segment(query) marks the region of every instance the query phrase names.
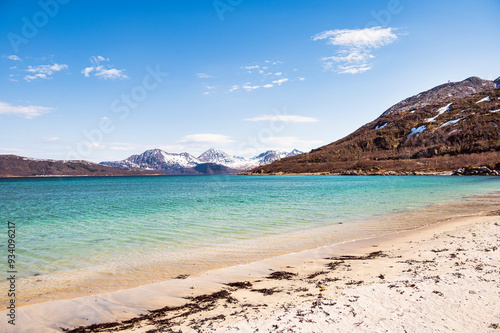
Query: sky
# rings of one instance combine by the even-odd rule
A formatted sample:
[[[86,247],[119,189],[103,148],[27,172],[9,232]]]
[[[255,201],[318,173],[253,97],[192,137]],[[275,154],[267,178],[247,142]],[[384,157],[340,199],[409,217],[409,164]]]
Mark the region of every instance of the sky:
[[[0,154],[13,154],[36,158],[89,160],[95,162],[117,160],[155,148],[174,153],[188,152],[197,156],[209,148],[220,149],[232,155],[250,157],[270,149],[307,151],[337,140],[376,118],[392,105],[408,97],[449,81],[460,81],[471,76],[492,80],[500,75],[498,20],[500,16],[500,0],[453,1],[377,0],[190,0],[141,1],[49,0],[32,1],[0,0]]]

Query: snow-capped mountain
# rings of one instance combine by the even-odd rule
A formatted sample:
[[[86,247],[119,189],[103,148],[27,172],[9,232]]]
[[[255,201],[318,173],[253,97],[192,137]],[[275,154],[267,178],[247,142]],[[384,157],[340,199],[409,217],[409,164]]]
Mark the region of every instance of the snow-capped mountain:
[[[212,163],[224,165],[228,166],[235,163],[237,161],[236,160],[226,153],[220,150],[215,149],[211,148],[199,156],[198,159],[201,163]]]
[[[296,149],[290,152],[274,150],[270,150],[248,159],[237,156],[231,156],[223,151],[211,148],[198,157],[196,157],[185,152],[178,154],[166,152],[160,149],[156,149],[148,150],[141,154],[133,155],[126,159],[121,161],[101,162],[101,164],[111,166],[129,169],[130,168],[140,168],[160,171],[166,174],[231,174],[249,170],[255,167],[265,165],[286,157],[298,155],[304,153]]]
[[[256,161],[256,166],[266,165],[275,161],[282,158],[287,157],[288,153],[284,151],[276,150],[269,150],[256,156],[251,159],[252,161]]]

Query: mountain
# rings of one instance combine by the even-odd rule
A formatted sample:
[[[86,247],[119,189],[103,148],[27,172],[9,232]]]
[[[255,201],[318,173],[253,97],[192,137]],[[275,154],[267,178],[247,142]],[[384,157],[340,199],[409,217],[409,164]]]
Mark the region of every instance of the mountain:
[[[269,164],[275,161],[288,156],[295,156],[293,155],[288,155],[293,153],[288,153],[284,151],[276,150],[269,150],[256,156],[251,159],[251,160],[256,161],[258,161],[257,165],[260,166]]]
[[[382,116],[386,116],[397,113],[401,113],[410,111],[425,107],[437,103],[445,103],[464,98],[477,93],[494,88],[493,82],[476,77],[471,77],[462,81],[443,84],[431,89],[406,99],[398,103],[391,107],[382,114]]]
[[[222,165],[227,166],[232,166],[237,165],[245,159],[238,157],[232,157],[223,151],[211,148],[199,156],[198,159],[201,163],[210,163]]]
[[[101,162],[102,165],[117,167],[126,169],[131,168],[140,168],[159,171],[165,174],[174,175],[220,174],[234,174],[251,169],[257,166],[265,165],[281,158],[298,155],[304,153],[296,149],[290,152],[278,151],[270,150],[249,159],[236,156],[231,156],[223,151],[212,148],[206,151],[198,157],[194,157],[188,153],[182,153],[178,154],[168,153],[160,149],[156,149],[148,150],[141,154],[133,155],[122,161]]]
[[[15,155],[0,155],[0,177],[21,177],[44,176],[125,176],[148,175],[160,175],[160,172],[141,169],[124,169],[102,165],[85,161],[67,161],[29,158]]]
[[[201,163],[197,158],[187,153],[174,154],[166,152],[160,149],[152,149],[137,155],[133,155],[122,161],[110,162],[101,162],[100,165],[106,165],[125,169],[136,168],[159,171],[165,174],[199,174],[191,169]]]
[[[389,108],[380,117],[365,125],[346,137],[302,155],[284,158],[267,165],[255,168],[248,173],[252,174],[271,173],[333,173],[356,174],[379,174],[391,172],[401,173],[451,171],[468,166],[488,166],[494,169],[500,169],[500,88],[495,88],[493,82],[474,77],[462,81],[444,84],[406,99]]]

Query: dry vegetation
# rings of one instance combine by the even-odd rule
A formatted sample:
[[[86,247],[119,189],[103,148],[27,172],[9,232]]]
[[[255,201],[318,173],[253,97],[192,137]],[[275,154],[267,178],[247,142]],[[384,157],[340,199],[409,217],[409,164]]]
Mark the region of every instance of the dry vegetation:
[[[0,177],[23,177],[46,176],[121,176],[144,175],[157,175],[161,174],[155,171],[140,169],[122,169],[114,167],[102,165],[85,161],[69,161],[47,160],[39,160],[13,155],[0,155]]]
[[[466,166],[487,166],[491,169],[500,170],[500,112],[492,112],[500,109],[500,89],[496,88],[454,101],[447,110],[437,117],[434,122],[427,119],[438,116],[438,110],[450,103],[439,102],[407,112],[384,113],[381,117],[365,125],[347,137],[302,155],[286,158],[268,165],[254,169],[251,173],[338,173],[348,170],[359,170],[370,173],[381,173],[385,171],[417,171],[422,172],[451,171]],[[409,136],[412,130],[425,125],[423,132]],[[489,96],[490,101],[476,102]],[[456,122],[446,124],[450,121]]]

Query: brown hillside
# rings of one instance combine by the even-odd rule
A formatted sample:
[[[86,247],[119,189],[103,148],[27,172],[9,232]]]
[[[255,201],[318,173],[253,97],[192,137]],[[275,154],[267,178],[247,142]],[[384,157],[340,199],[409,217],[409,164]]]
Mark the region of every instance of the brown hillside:
[[[159,175],[160,173],[154,171],[139,169],[122,169],[98,164],[85,161],[66,161],[33,159],[15,155],[0,155],[0,177],[22,177],[45,176],[125,176],[148,175]]]
[[[280,160],[268,165],[254,169],[250,173],[339,173],[357,170],[368,173],[415,171],[423,172],[450,171],[466,166],[476,166],[487,165],[491,168],[500,168],[500,88],[493,88],[492,82],[475,78],[471,78],[455,84],[459,88],[452,93],[453,84],[446,84],[412,97],[391,107],[377,119],[363,126],[351,134],[337,141],[304,154]]]

